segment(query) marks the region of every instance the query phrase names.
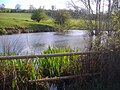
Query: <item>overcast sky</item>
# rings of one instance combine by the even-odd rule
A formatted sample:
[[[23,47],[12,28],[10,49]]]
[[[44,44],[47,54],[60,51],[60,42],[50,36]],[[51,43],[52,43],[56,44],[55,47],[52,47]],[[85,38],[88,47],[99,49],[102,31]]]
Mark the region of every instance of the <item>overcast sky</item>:
[[[72,1],[70,0],[0,0],[0,4],[3,4],[1,3],[5,4],[5,8],[13,8],[14,9],[16,5],[16,4],[20,4],[21,5],[21,9],[29,9],[29,6],[32,5],[36,8],[39,8],[40,6],[44,6],[45,9],[51,9],[52,4],[53,5],[57,8],[55,9],[68,9],[68,2]],[[80,2],[76,2],[79,0],[71,0],[77,3],[75,4],[79,6],[82,8],[85,6]],[[105,1],[105,6],[104,7],[106,12],[108,5],[107,0],[101,0],[101,2]],[[96,10],[95,7],[96,9],[95,5],[92,5],[92,6],[93,11],[97,11]],[[103,6],[101,6],[101,10],[102,10]]]
[[[56,7],[56,9],[62,9],[67,8],[67,2],[71,0],[0,0],[0,4],[4,3],[6,8],[15,8],[16,3],[17,4],[20,4],[22,9],[28,9],[29,7],[29,5],[33,5],[35,8],[39,8],[40,6],[44,6],[46,10],[47,9],[51,9],[51,5],[55,5]]]

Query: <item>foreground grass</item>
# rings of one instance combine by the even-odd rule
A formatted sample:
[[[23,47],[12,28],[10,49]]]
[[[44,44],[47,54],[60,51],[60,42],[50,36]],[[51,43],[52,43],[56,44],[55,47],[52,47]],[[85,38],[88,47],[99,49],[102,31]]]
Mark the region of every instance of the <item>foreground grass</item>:
[[[10,61],[12,60],[8,60],[0,61],[0,77],[1,75],[0,80],[1,80],[0,83],[0,89],[7,90],[16,90],[16,88],[23,88],[21,89],[19,90],[24,90],[24,86],[25,87],[23,82],[28,80],[32,80],[44,78],[51,77],[56,77],[65,75],[69,75],[69,73],[67,73],[67,69],[69,68],[71,63],[76,63],[74,62],[78,57],[79,56],[74,56],[74,55],[72,56],[55,57],[47,58],[48,57],[44,58],[28,59],[17,59]],[[43,54],[61,53],[69,52],[73,52],[75,51],[68,48],[63,49],[53,48],[49,47],[47,50],[42,53]],[[76,67],[73,67],[73,71],[75,68]],[[77,66],[77,64],[74,65]],[[39,85],[41,86],[40,83]],[[35,88],[34,85],[33,87]],[[74,66],[73,64],[72,66]],[[4,78],[4,82],[3,80]],[[71,70],[72,72],[72,69]]]
[[[26,82],[29,80],[33,80],[51,77],[67,76],[72,75],[81,75],[81,77],[73,78],[65,80],[52,81],[48,82],[50,86],[51,85],[53,84],[56,85],[58,89],[59,88],[58,90],[63,90],[61,87],[66,88],[63,86],[67,86],[66,89],[67,90],[119,90],[120,88],[120,81],[119,83],[120,75],[120,71],[118,67],[120,67],[120,56],[118,51],[116,56],[116,52],[107,52],[108,54],[104,53],[107,51],[103,51],[100,53],[90,53],[86,55],[80,55],[64,56],[52,57],[46,58],[48,57],[43,58],[27,59],[23,59],[5,60],[1,60],[0,63],[0,89],[3,90],[33,90],[37,89],[42,90],[47,90],[46,87],[47,86],[45,82],[30,83]],[[42,54],[46,54],[72,52],[78,52],[67,48],[63,49],[53,48],[49,47],[47,50],[42,53]],[[95,76],[95,73],[99,73],[97,74]]]

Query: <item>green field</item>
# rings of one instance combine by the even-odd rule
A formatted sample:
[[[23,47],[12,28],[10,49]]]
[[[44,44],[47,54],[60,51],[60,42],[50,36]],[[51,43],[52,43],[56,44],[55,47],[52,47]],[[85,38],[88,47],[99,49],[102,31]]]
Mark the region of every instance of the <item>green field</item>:
[[[38,22],[32,20],[31,17],[31,13],[0,13],[0,28],[4,29],[5,28],[16,28],[20,27],[24,28],[28,28],[33,32],[38,32],[46,30],[49,28],[50,31],[57,30],[56,28],[57,28],[55,24],[54,23],[53,19],[48,17],[46,20],[43,20],[38,23]],[[66,28],[63,28],[67,30],[70,29],[86,29],[86,26],[83,20],[77,19],[70,19],[70,21],[67,25],[63,26]],[[9,32],[12,33],[12,32],[13,31]],[[16,32],[18,32],[17,30]]]
[[[0,28],[11,27],[18,27],[16,26],[25,27],[30,27],[30,24],[42,24],[49,25],[53,25],[52,20],[48,19],[49,20],[41,21],[40,23],[34,22],[36,21],[31,20],[31,13],[0,13]]]
[[[85,24],[84,20],[78,19],[72,19],[71,18],[70,23],[69,25],[70,29],[75,29],[86,30],[87,28],[86,24]]]
[[[25,14],[21,13],[0,13],[0,28],[11,27],[15,27],[19,26],[24,27],[28,27],[29,23],[33,23],[30,21],[30,18],[31,14],[29,13],[23,13]],[[28,22],[29,21],[31,22]]]

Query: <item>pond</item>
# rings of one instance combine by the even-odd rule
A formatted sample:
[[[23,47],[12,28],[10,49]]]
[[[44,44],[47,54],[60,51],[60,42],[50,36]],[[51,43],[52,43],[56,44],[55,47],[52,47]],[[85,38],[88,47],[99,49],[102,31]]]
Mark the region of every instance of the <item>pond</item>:
[[[50,46],[56,47],[58,48],[62,48],[69,47],[73,49],[79,49],[81,51],[85,51],[88,45],[88,43],[90,40],[90,36],[88,35],[88,31],[86,30],[69,30],[65,32],[61,34],[62,33],[52,32],[47,32],[31,33],[18,34],[8,35],[4,35],[0,36],[0,52],[10,51],[19,52],[21,51],[22,54],[29,53],[31,54],[32,53],[38,54],[44,50],[45,50]]]

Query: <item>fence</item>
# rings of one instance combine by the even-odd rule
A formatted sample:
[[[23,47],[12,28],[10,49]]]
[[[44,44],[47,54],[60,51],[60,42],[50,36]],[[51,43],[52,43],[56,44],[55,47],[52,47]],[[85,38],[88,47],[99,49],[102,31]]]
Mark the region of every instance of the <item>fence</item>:
[[[55,90],[78,90],[82,88],[86,89],[88,88],[92,90],[93,88],[97,90],[102,89],[104,88],[102,87],[108,85],[108,82],[114,80],[117,74],[112,75],[108,75],[113,72],[119,65],[114,62],[113,63],[114,58],[116,59],[113,53],[109,53],[91,52],[74,52],[72,53],[56,54],[36,55],[15,56],[1,56],[0,59],[0,77],[1,81],[0,82],[0,86],[1,90]],[[115,63],[118,66],[116,67],[115,68]],[[52,65],[53,66],[51,68],[50,65]],[[116,70],[116,72],[120,72],[117,70]],[[63,60],[64,58],[64,61],[60,61],[61,60]],[[54,66],[53,64],[57,63]],[[59,64],[61,65],[59,67],[58,63]],[[120,74],[118,73],[117,73],[118,76]],[[119,58],[118,55],[117,58]],[[66,59],[67,62],[65,62]],[[63,63],[61,64],[60,64],[61,62]],[[117,63],[119,62],[118,60]],[[109,76],[111,77],[106,77]],[[109,85],[111,84],[110,82]],[[42,70],[41,68],[42,66]]]
[[[51,54],[47,54],[33,55],[28,55],[14,56],[0,56],[0,60],[6,60],[9,59],[7,60],[18,59],[24,59],[35,58],[39,58],[50,57],[63,56],[77,55],[86,55],[92,53],[99,53],[97,52],[92,52],[88,51],[90,52],[77,52],[67,53],[63,53]]]

